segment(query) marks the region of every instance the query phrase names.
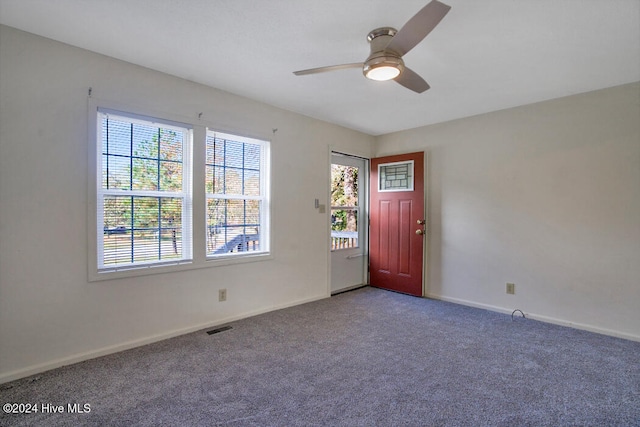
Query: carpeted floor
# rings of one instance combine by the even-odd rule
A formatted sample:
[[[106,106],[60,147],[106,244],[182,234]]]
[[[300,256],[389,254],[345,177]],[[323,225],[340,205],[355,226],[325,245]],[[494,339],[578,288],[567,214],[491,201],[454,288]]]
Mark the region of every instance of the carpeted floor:
[[[202,331],[66,367],[0,386],[0,403],[14,402],[62,405],[66,413],[0,414],[0,426],[88,425],[103,426],[308,426],[640,426],[640,343],[586,332],[511,316],[438,301],[417,298],[371,288],[364,288],[327,299],[231,323],[232,329],[212,335]],[[90,413],[69,414],[67,404],[90,404]]]

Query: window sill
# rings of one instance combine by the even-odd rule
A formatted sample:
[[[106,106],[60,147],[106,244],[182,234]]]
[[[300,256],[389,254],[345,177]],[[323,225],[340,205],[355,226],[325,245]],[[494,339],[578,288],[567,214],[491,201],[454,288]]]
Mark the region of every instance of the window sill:
[[[266,261],[274,259],[273,253],[268,252],[265,252],[257,254],[218,257],[214,258],[208,258],[203,261],[182,261],[179,263],[168,265],[151,265],[136,267],[114,271],[94,271],[89,274],[89,282],[103,281],[119,279],[171,273],[207,268],[212,268],[230,265],[242,264],[256,262]]]

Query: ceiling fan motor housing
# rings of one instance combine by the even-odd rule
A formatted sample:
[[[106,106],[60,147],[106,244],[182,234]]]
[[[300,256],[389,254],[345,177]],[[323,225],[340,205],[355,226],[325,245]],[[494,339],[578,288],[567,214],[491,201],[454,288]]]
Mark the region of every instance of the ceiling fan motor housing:
[[[404,69],[404,63],[399,54],[386,48],[393,37],[398,31],[391,27],[383,27],[373,30],[368,34],[367,38],[370,44],[370,54],[363,66],[363,74],[367,77],[376,80],[376,78],[372,76],[371,72],[376,69],[384,68],[385,67],[397,70],[397,73],[393,78],[402,73]]]

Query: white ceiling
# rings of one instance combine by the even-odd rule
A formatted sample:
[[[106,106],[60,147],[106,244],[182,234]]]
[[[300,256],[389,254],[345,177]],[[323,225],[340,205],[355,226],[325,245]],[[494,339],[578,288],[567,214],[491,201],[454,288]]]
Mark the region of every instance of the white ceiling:
[[[0,0],[0,23],[290,110],[374,135],[378,135],[640,80],[640,0],[442,0],[453,8],[431,34],[404,57],[405,63],[429,82],[432,89],[418,95],[393,82],[375,82],[365,79],[358,68],[300,77],[291,74],[296,70],[365,60],[370,50],[365,36],[375,27],[390,26],[400,29],[428,0],[5,0]]]

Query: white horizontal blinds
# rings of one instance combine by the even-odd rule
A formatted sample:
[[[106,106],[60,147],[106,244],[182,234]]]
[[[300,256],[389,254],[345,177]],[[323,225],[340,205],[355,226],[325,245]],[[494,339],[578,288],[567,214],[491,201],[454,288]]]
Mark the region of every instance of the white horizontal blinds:
[[[190,129],[156,121],[146,120],[133,116],[101,111],[99,115],[99,145],[101,177],[98,186],[98,213],[99,269],[106,270],[132,266],[184,261],[191,258],[191,199],[189,177],[189,163]]]
[[[206,210],[207,232],[207,256],[220,256],[251,252],[262,252],[268,250],[265,230],[266,220],[264,172],[265,142],[233,135],[219,133],[209,130],[206,139],[206,187],[207,199]]]

